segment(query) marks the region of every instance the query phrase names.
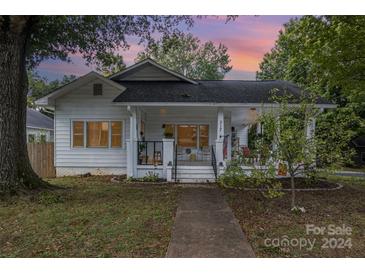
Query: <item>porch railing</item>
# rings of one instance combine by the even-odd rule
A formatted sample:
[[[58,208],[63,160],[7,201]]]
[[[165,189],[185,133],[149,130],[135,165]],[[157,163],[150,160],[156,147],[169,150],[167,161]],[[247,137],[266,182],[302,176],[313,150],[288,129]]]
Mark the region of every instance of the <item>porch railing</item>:
[[[217,178],[217,163],[215,154],[214,150],[214,146],[212,144],[211,149],[211,165],[212,165],[215,177],[216,180]]]
[[[138,165],[163,165],[163,142],[161,141],[137,141],[137,145],[138,157],[137,161]]]

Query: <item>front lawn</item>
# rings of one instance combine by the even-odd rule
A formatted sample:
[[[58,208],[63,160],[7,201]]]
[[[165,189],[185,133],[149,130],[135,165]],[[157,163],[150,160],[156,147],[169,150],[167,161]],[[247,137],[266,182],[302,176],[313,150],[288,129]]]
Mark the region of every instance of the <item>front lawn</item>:
[[[110,182],[110,177],[91,177],[85,178],[69,177],[50,180],[52,184],[66,187],[62,189],[9,198],[0,200],[0,257],[164,257],[169,243],[179,188],[160,185],[135,185]]]
[[[310,192],[297,192],[297,204],[304,207],[307,212],[300,214],[290,213],[290,194],[288,193],[281,197],[270,200],[257,191],[224,190],[226,197],[234,213],[253,248],[257,257],[365,257],[365,198],[365,178],[349,178],[330,176],[331,181],[344,183],[344,188],[339,190]],[[351,235],[329,235],[329,225],[333,225],[337,228],[344,226],[352,229]],[[306,224],[326,228],[323,235],[306,234]],[[315,246],[310,249],[309,240]],[[299,247],[298,241],[302,241],[302,248]],[[282,239],[289,239],[290,243],[286,245],[287,241]],[[352,247],[348,248],[351,241]]]

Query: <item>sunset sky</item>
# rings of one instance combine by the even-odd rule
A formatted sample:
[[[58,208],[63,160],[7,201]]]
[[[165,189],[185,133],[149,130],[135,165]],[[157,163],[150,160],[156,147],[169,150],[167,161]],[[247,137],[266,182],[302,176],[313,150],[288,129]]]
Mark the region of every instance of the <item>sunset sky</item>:
[[[225,23],[225,19],[210,17],[202,19],[196,20],[195,26],[188,31],[196,36],[203,42],[210,40],[217,44],[222,43],[227,46],[233,68],[226,76],[225,79],[243,79],[241,80],[255,79],[255,73],[258,69],[258,64],[262,59],[263,55],[273,47],[279,31],[284,23],[296,16],[241,16],[233,22]],[[39,74],[45,77],[49,80],[60,78],[64,75],[74,74],[78,77],[89,72],[94,69],[85,65],[81,57],[77,56],[72,56],[72,63],[51,60],[45,61],[38,67]],[[143,45],[138,45],[131,40],[131,46],[129,50],[119,52],[123,57],[126,64],[129,65],[133,64],[137,53],[143,49]]]

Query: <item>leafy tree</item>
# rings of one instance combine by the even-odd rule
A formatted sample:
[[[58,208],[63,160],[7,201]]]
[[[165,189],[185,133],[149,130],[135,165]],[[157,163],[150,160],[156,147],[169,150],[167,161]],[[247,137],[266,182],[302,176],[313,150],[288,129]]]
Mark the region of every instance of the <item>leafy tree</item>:
[[[336,103],[340,107],[348,108],[350,112],[353,112],[364,121],[365,117],[365,64],[364,60],[365,52],[365,16],[304,16],[293,20],[284,25],[284,29],[280,33],[273,49],[265,55],[260,65],[260,69],[257,73],[257,79],[279,79],[292,81],[310,92],[318,94]],[[363,122],[356,125],[357,134],[365,134]]]
[[[295,178],[299,176],[313,176],[316,172],[316,160],[319,160],[322,168],[329,169],[341,165],[347,161],[350,150],[346,147],[353,135],[347,130],[350,125],[349,121],[345,115],[336,115],[335,121],[333,119],[334,113],[330,111],[321,114],[314,104],[315,100],[306,94],[301,100],[298,105],[293,106],[289,104],[293,99],[289,96],[285,96],[279,97],[274,95],[273,100],[279,105],[271,110],[263,113],[259,116],[259,120],[264,126],[264,132],[266,132],[256,143],[257,151],[267,151],[268,138],[263,136],[271,136],[271,147],[270,152],[267,158],[270,162],[283,163],[287,166],[287,170],[291,181],[291,206],[293,210],[297,209],[295,199]],[[316,117],[318,121],[327,121],[321,123],[319,128],[315,132],[308,132],[311,124]],[[333,122],[336,122],[336,127],[333,126]]]
[[[167,35],[163,36],[161,40],[149,44],[145,51],[138,53],[136,60],[139,61],[147,58],[151,58],[171,69],[180,73],[192,79],[213,80],[219,80],[223,79],[225,74],[231,70],[233,66],[229,66],[230,60],[227,47],[222,44],[216,46],[210,41],[202,44],[200,40],[191,34],[177,33],[179,34]]]
[[[103,62],[104,63],[97,67],[97,71],[101,73],[106,77],[121,71],[125,69],[127,67],[126,66],[121,55],[117,54],[106,53],[103,57],[102,55]]]
[[[46,77],[41,77],[37,72],[31,71],[28,74],[29,90],[28,94],[27,103],[28,107],[32,108],[36,107],[34,102],[38,99],[45,96],[57,88],[71,82],[77,78],[75,75],[64,75],[62,79],[63,80],[58,80],[48,81]]]
[[[189,27],[193,25],[194,19],[189,16],[0,16],[0,139],[0,192],[9,192],[49,186],[41,180],[32,169],[27,155],[25,130],[26,124],[26,111],[28,87],[27,70],[32,69],[45,59],[59,59],[65,61],[70,61],[70,54],[79,53],[85,59],[87,64],[94,64],[99,67],[108,62],[105,53],[112,53],[120,48],[128,49],[128,44],[126,38],[129,34],[140,38],[140,42],[153,40],[151,35],[156,32],[166,35],[170,35],[177,32],[182,23]]]

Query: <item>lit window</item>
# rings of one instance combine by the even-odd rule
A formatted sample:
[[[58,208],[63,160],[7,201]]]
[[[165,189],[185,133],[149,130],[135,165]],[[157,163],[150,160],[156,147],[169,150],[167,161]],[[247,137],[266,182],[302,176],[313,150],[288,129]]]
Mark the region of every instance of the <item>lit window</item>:
[[[82,121],[74,121],[73,124],[73,147],[84,147],[84,122]]]
[[[121,147],[122,141],[122,122],[118,121],[114,121],[116,122],[111,122],[111,147],[115,148],[117,147]]]
[[[87,122],[87,147],[108,147],[109,145],[109,123],[107,122]]]
[[[207,125],[200,125],[199,128],[199,144],[200,148],[204,148],[209,147],[209,126]]]

